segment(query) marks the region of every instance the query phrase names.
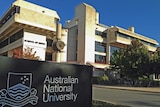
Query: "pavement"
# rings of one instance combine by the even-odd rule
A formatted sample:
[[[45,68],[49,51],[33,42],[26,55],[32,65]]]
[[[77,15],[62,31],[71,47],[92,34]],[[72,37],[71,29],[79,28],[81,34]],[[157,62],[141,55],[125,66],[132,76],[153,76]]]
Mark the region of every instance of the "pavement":
[[[93,85],[93,87],[102,88],[115,89],[123,90],[136,91],[147,92],[160,93],[160,87],[125,87],[121,86],[123,87],[117,86],[111,86],[97,85]]]

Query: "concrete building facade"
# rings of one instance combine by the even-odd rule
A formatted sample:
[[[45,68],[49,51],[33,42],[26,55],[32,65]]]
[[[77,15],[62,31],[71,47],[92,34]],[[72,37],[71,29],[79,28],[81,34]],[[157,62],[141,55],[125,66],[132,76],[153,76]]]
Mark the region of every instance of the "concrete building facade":
[[[113,51],[120,48],[124,48],[128,45],[130,44],[133,39],[138,39],[148,47],[149,51],[155,51],[157,47],[158,43],[157,41],[142,35],[138,34],[134,32],[134,27],[130,27],[129,29],[124,29],[117,26],[112,26],[110,27],[99,23],[99,14],[94,7],[91,6],[85,3],[81,3],[83,4],[78,5],[75,10],[75,17],[71,20],[67,21],[65,26],[68,30],[68,38],[67,57],[67,61],[75,61],[79,63],[92,65],[96,68],[105,70],[104,69],[109,67],[110,61],[110,56],[112,55]]]
[[[100,63],[105,64],[109,64],[111,52],[115,49],[112,48],[123,48],[131,43],[131,40],[136,39],[138,39],[148,47],[149,51],[155,51],[157,48],[158,42],[155,40],[142,35],[138,34],[134,32],[134,27],[130,27],[128,30],[124,29],[117,26],[113,26],[109,27],[105,25],[99,23],[99,13],[91,6],[87,4],[84,3],[76,7],[75,15],[74,19],[66,22],[66,26],[65,26],[68,30],[68,55],[67,57],[68,61],[77,61],[81,63],[86,64],[87,62]],[[101,55],[98,57],[102,57],[102,58],[98,59],[95,55]],[[103,56],[105,57],[104,59]]]
[[[11,57],[25,58],[43,60],[64,61],[66,61],[66,47],[63,46],[67,43],[67,29],[62,28],[62,26],[59,22],[60,18],[56,11],[43,7],[37,5],[26,1],[20,0],[16,0],[8,10],[2,17],[0,20],[0,55]],[[55,51],[53,48],[53,42],[56,47],[57,45],[59,50],[60,48],[60,51]]]

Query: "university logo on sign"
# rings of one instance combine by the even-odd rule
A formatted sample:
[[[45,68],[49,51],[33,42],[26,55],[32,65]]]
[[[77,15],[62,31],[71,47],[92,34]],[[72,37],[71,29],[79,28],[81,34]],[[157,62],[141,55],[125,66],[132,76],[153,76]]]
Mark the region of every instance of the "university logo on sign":
[[[31,88],[32,82],[32,74],[30,73],[13,73],[9,72],[8,75],[7,85],[7,89],[4,89],[0,90],[0,101],[1,107],[2,107],[6,105],[12,107],[21,107],[29,103],[33,104],[31,105],[36,105],[38,101],[38,97],[36,96],[37,92],[37,90],[33,88]]]

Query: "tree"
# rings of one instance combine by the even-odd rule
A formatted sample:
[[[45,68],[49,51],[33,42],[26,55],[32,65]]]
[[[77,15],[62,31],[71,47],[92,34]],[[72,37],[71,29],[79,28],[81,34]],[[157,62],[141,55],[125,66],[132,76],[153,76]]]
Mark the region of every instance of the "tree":
[[[125,63],[125,59],[126,59],[124,55],[125,50],[123,49],[119,49],[121,50],[115,50],[112,55],[111,57],[111,61],[110,62],[112,66],[111,66],[113,71],[115,71],[120,70],[124,72],[121,72],[122,77],[123,76],[126,74],[124,73],[125,69],[124,70],[125,66],[124,68]]]
[[[159,48],[160,50],[159,46],[156,51],[152,54],[150,56],[150,74],[154,74],[155,73],[156,74],[160,74],[160,52]]]
[[[124,78],[125,77],[133,79],[139,79],[137,78],[147,74],[148,70],[149,62],[149,54],[148,50],[140,41],[136,39],[137,40],[132,40],[130,45],[129,45],[124,49],[122,49],[118,51],[114,51],[114,52],[111,58],[111,64],[115,65],[114,69],[115,68],[119,68],[121,70],[121,74]]]

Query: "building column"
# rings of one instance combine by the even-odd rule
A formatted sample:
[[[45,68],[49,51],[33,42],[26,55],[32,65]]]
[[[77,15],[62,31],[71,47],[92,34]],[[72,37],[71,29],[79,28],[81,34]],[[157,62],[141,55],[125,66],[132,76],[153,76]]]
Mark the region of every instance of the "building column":
[[[109,64],[110,64],[110,46],[108,42],[107,41],[106,48],[106,54],[107,52],[106,57],[106,63]]]
[[[56,38],[57,40],[61,40],[61,34],[62,24],[58,23],[57,22],[56,29]],[[60,62],[61,60],[61,52],[57,51],[55,51],[56,55],[55,58],[56,56],[56,62]]]
[[[9,50],[8,53],[7,57],[8,56],[9,57],[13,57],[13,50]]]

